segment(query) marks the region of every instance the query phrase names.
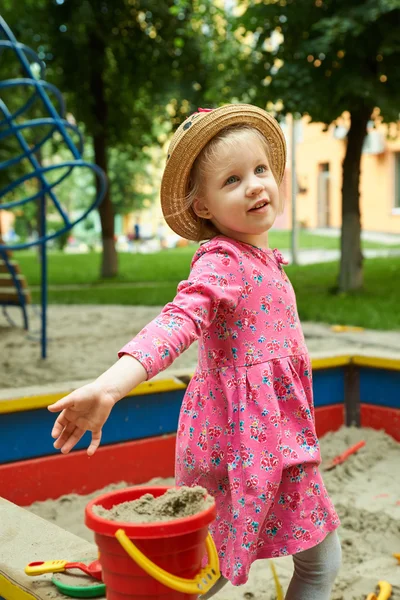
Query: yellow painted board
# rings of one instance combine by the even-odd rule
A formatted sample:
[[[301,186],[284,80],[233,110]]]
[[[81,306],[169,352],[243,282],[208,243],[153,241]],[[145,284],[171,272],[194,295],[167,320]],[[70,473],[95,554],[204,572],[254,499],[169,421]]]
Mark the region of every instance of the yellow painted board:
[[[349,355],[341,355],[337,356],[322,358],[313,358],[311,361],[313,370],[317,370],[322,369],[346,366],[352,363],[352,357]]]
[[[24,397],[0,400],[0,414],[45,408],[49,405],[66,396],[66,392],[58,393],[39,395],[27,396]],[[144,382],[138,386],[126,396],[133,396],[167,392],[182,389],[186,389],[187,385],[175,378],[172,378],[163,380],[163,379]]]
[[[356,355],[352,357],[352,363],[358,366],[362,366],[369,367],[392,370],[400,370],[400,360],[380,357],[373,357],[360,355]]]
[[[12,583],[11,581],[1,574],[0,575],[0,596],[6,600],[37,600],[37,598],[31,594],[24,590],[16,584]]]

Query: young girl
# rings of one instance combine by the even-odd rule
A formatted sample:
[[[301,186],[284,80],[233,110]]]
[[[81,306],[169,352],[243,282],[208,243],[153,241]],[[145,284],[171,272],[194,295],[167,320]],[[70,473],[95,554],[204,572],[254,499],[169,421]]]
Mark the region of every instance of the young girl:
[[[268,233],[281,209],[278,187],[283,177],[286,159],[284,135],[274,118],[255,106],[235,104],[211,110],[200,109],[178,128],[171,143],[161,188],[161,202],[166,221],[175,232],[189,240],[206,240],[194,254],[189,279],[180,283],[174,300],[119,353],[119,361],[94,382],[77,390],[48,408],[60,413],[53,428],[54,446],[67,454],[88,429],[93,435],[87,454],[92,455],[100,444],[102,428],[114,404],[140,383],[169,366],[193,342],[199,338],[198,365],[182,403],[176,443],[176,485],[203,485],[217,502],[217,519],[210,529],[219,554],[222,577],[204,598],[209,598],[229,580],[235,585],[246,583],[251,565],[256,559],[293,555],[295,570],[285,600],[328,600],[340,561],[340,547],[336,531],[340,523],[319,473],[320,452],[315,430],[310,361],[297,313],[294,291],[281,265],[285,263],[279,252],[268,247]]]

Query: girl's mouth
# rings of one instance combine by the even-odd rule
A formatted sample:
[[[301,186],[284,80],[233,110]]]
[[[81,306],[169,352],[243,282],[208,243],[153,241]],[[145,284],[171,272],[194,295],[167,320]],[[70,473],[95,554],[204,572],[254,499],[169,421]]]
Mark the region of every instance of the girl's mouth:
[[[254,207],[248,210],[248,212],[257,213],[257,214],[262,213],[267,211],[269,206],[269,202],[265,201],[260,201],[256,203]]]

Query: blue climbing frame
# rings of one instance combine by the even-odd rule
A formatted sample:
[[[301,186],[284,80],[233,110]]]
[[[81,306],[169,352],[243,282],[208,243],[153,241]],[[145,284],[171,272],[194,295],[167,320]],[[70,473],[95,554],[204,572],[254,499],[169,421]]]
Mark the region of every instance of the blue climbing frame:
[[[21,88],[32,89],[32,93],[24,105],[12,113],[0,97],[0,142],[13,135],[21,148],[21,154],[0,163],[0,170],[4,170],[25,160],[29,161],[32,171],[20,177],[0,190],[0,210],[9,210],[37,200],[40,204],[40,234],[38,238],[25,243],[11,244],[0,244],[2,254],[11,249],[18,250],[38,245],[40,249],[41,259],[41,354],[44,359],[47,354],[47,258],[46,245],[48,241],[57,237],[68,231],[76,224],[86,218],[89,213],[100,204],[104,197],[107,187],[107,181],[104,173],[98,166],[82,160],[83,140],[78,128],[65,119],[65,105],[59,90],[44,80],[45,65],[33,50],[17,41],[4,19],[0,15],[0,54],[9,51],[14,52],[26,77],[0,81],[0,91],[13,88]],[[75,168],[86,168],[92,170],[97,178],[97,194],[95,199],[78,219],[71,221],[57,197],[55,189]],[[38,151],[55,133],[59,134],[73,156],[73,160],[63,162],[59,164],[42,167],[36,156]],[[3,198],[24,183],[34,178],[40,182],[40,190],[36,193],[20,199],[6,202]],[[48,233],[46,225],[47,201],[52,203],[61,217],[63,225],[57,232]],[[50,125],[50,130],[33,147],[29,146],[23,135],[25,130]],[[38,98],[49,118],[28,119],[21,123],[21,118]],[[47,180],[46,174],[60,168],[62,175],[52,183]],[[22,295],[21,299],[25,328],[28,325],[25,302]],[[39,67],[40,75],[39,80],[32,71],[31,63],[36,63]],[[57,110],[51,101],[48,92],[53,93],[59,105]],[[77,147],[68,132],[73,131],[79,138]],[[21,289],[18,282],[10,271],[19,297]]]

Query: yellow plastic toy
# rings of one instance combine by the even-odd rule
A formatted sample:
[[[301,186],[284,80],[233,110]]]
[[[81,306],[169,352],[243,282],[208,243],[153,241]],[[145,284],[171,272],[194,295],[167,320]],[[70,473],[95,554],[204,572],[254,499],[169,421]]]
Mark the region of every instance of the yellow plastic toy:
[[[275,566],[272,560],[270,560],[270,565],[272,572],[276,590],[276,600],[284,600],[283,592],[282,589],[276,570]]]
[[[378,596],[375,595],[377,594],[372,593],[368,595],[366,600],[389,600],[392,594],[392,587],[388,582],[384,581],[379,581],[378,584],[380,590]]]
[[[116,531],[115,536],[121,545],[130,557],[149,575],[164,585],[179,592],[189,594],[205,594],[216,582],[220,578],[219,561],[217,552],[212,538],[209,533],[206,539],[206,547],[208,558],[208,563],[206,567],[202,569],[194,579],[186,579],[171,574],[156,565],[141,552],[132,542],[122,529]]]
[[[29,563],[25,569],[25,573],[30,576],[36,576],[48,573],[56,573],[63,572],[70,569],[78,569],[95,578],[101,580],[102,574],[101,566],[99,560],[96,560],[87,565],[87,564],[80,562],[74,562],[57,559],[59,560],[41,561],[33,562]]]
[[[339,325],[333,325],[330,330],[336,333],[344,333],[349,332],[360,333],[364,331],[364,328],[355,326]]]

